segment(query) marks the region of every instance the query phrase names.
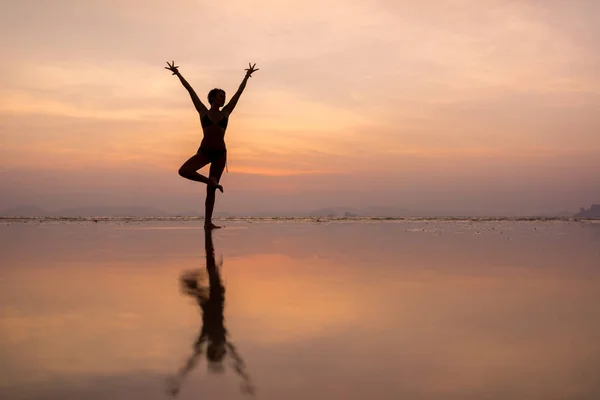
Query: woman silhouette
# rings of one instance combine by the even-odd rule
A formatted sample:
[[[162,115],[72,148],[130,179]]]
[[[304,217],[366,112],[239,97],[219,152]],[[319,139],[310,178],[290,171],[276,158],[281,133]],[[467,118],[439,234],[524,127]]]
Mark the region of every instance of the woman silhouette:
[[[189,83],[185,80],[172,60],[166,68],[179,78],[181,82],[190,94],[193,103],[200,116],[200,120],[203,131],[203,138],[197,153],[188,159],[179,169],[179,175],[190,180],[205,183],[207,187],[207,194],[205,204],[205,228],[214,229],[220,227],[212,223],[212,216],[214,208],[216,188],[223,192],[223,188],[219,183],[221,176],[226,165],[226,157],[227,153],[224,139],[229,117],[236,105],[252,73],[259,70],[254,68],[256,64],[249,64],[244,78],[237,91],[226,106],[225,104],[226,94],[222,89],[212,89],[208,94],[209,109],[202,103]],[[208,164],[210,164],[209,174],[208,178],[196,172]]]
[[[215,260],[211,230],[206,230],[205,237],[206,261],[206,271],[208,275],[208,289],[205,284],[205,277],[202,270],[196,270],[184,271],[180,278],[181,289],[184,294],[192,296],[200,307],[202,314],[202,327],[193,347],[193,352],[175,376],[169,379],[169,393],[176,397],[183,381],[190,371],[194,369],[202,353],[202,345],[207,341],[206,354],[209,370],[216,372],[224,372],[223,362],[228,354],[231,358],[232,366],[235,371],[243,380],[241,390],[246,393],[254,395],[254,388],[249,376],[245,370],[245,365],[243,360],[237,352],[236,348],[227,338],[228,333],[224,325],[224,311],[225,289],[220,277],[219,268],[222,264],[218,265]]]

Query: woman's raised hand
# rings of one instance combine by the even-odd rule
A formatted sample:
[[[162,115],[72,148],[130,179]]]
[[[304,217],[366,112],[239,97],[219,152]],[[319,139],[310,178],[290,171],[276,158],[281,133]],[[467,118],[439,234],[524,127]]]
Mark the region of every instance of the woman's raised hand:
[[[176,66],[174,65],[174,61],[171,62],[171,65],[167,60],[167,64],[168,66],[164,68],[172,71],[173,75],[177,75],[179,73],[178,70],[178,66]]]
[[[249,64],[249,68],[245,69],[247,71],[246,74],[247,77],[251,77],[252,73],[259,70],[260,69],[255,69],[256,63],[253,65],[252,66],[250,62]]]

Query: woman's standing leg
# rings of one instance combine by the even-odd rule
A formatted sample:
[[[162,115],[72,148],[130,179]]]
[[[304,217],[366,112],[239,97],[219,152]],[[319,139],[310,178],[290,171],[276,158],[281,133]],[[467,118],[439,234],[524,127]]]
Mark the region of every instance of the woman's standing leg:
[[[219,185],[220,179],[225,168],[226,160],[226,153],[222,156],[210,163],[209,179],[212,184],[207,185],[207,194],[205,204],[205,228],[215,229],[220,227],[212,223],[212,217],[214,208],[216,193],[216,189],[219,188],[222,192],[222,186]]]

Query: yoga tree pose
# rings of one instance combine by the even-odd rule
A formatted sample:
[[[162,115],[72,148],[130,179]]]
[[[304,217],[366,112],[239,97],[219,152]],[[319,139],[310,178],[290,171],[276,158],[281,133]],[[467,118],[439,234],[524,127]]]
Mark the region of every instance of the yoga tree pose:
[[[204,183],[208,186],[205,204],[205,228],[210,229],[221,228],[211,222],[214,208],[216,190],[224,191],[219,182],[226,165],[227,153],[224,137],[229,117],[236,105],[246,85],[247,81],[257,69],[250,63],[244,78],[237,91],[226,106],[225,104],[226,95],[224,90],[216,88],[211,90],[208,94],[209,109],[203,104],[189,83],[183,78],[173,60],[171,63],[167,62],[167,69],[177,76],[190,95],[193,103],[200,116],[200,120],[203,131],[203,138],[197,153],[188,159],[179,169],[179,175],[190,180]],[[210,165],[208,178],[196,172],[208,164]]]

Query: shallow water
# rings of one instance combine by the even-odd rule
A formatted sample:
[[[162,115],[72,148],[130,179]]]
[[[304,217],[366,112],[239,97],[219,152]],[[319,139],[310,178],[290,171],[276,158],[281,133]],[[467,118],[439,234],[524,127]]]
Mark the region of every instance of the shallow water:
[[[205,233],[199,220],[127,220],[67,221],[13,220],[0,224],[0,399],[166,399],[175,385],[179,390],[177,398],[237,399],[254,397],[264,399],[600,399],[600,310],[600,223],[567,221],[461,220],[281,220],[239,219],[226,221],[227,227],[212,234],[216,264],[223,263],[217,280],[206,254]],[[206,329],[225,351],[223,362],[206,362],[206,340],[197,354],[194,347],[203,326],[202,312]],[[184,293],[180,278],[187,273],[199,278],[198,294]],[[225,287],[224,297],[208,290],[221,284]],[[197,298],[213,301],[203,311]],[[225,327],[228,346],[217,339]],[[219,302],[224,300],[223,320],[219,319]]]

